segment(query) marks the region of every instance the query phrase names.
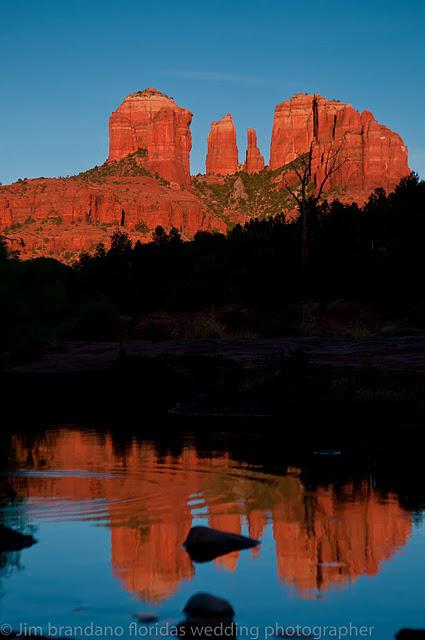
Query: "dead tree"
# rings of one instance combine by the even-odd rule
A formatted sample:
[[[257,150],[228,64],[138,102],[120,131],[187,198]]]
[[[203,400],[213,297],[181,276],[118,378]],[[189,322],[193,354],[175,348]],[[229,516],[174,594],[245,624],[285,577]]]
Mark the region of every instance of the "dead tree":
[[[297,204],[299,209],[301,224],[301,262],[303,270],[306,267],[309,256],[309,224],[310,213],[320,201],[326,184],[329,180],[345,163],[347,158],[341,158],[341,145],[336,149],[329,149],[326,154],[323,164],[323,175],[322,179],[318,185],[312,183],[312,169],[313,143],[311,143],[309,150],[306,154],[299,155],[290,165],[297,176],[299,180],[299,186],[295,188],[286,183],[285,188]]]

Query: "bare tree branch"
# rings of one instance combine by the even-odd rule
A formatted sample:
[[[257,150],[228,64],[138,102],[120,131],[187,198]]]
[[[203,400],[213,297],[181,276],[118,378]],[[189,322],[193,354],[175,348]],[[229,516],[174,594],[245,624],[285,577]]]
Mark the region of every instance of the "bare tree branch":
[[[328,150],[326,157],[324,171],[324,175],[317,192],[315,196],[315,201],[318,202],[322,195],[325,186],[330,177],[338,171],[348,160],[348,158],[345,158],[339,162],[340,155],[342,148],[342,144],[334,151]]]
[[[285,187],[286,189],[291,196],[296,200],[299,205],[301,204],[301,198],[291,189],[287,183],[286,182]]]
[[[325,159],[322,156],[323,177],[318,187],[314,185],[314,191],[309,193],[309,187],[312,176],[313,141],[307,154],[299,155],[295,160],[289,164],[299,179],[300,185],[298,192],[287,183],[284,185],[287,191],[298,205],[300,214],[301,224],[301,256],[303,268],[307,265],[309,254],[309,225],[310,211],[313,205],[317,204],[321,198],[326,184],[329,180],[348,160],[348,158],[340,159],[342,144],[334,150],[328,149]],[[302,164],[303,170],[298,167]]]

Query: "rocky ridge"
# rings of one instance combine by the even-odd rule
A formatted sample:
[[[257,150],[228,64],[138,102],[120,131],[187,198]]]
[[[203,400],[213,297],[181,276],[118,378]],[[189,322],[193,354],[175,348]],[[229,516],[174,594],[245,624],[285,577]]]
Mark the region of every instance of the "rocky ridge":
[[[190,177],[191,111],[177,105],[173,99],[156,89],[149,88],[128,95],[110,117],[109,157],[105,163],[72,177],[27,179],[0,188],[0,232],[23,257],[50,255],[69,262],[83,250],[92,251],[98,242],[108,242],[113,230],[122,229],[134,240],[148,241],[155,226],[176,227],[185,238],[191,238],[199,230],[224,232],[227,228],[251,218],[285,213],[286,217],[296,215],[294,201],[287,191],[287,183],[297,189],[298,179],[291,164],[300,156],[311,153],[312,186],[321,184],[329,159],[338,156],[339,168],[327,181],[324,197],[363,203],[377,186],[391,192],[403,176],[409,175],[407,149],[399,135],[376,121],[369,111],[358,112],[350,105],[316,95],[298,94],[278,105],[275,110],[269,164],[266,168],[258,145],[255,129],[248,129],[245,164],[239,164],[235,125],[230,114],[212,123],[209,135],[205,176]]]

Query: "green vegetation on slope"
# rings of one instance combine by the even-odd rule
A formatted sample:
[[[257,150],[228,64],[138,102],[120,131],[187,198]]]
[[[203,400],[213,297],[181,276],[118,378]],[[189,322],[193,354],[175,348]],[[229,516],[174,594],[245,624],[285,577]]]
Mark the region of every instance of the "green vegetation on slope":
[[[164,186],[168,186],[169,182],[156,174],[150,173],[143,165],[142,160],[147,158],[148,154],[147,150],[141,147],[137,151],[120,160],[106,162],[99,166],[97,165],[94,167],[71,177],[74,179],[85,182],[95,182],[97,183],[104,182],[107,177],[114,176],[118,177],[139,176],[146,176],[155,178]]]
[[[230,223],[230,216],[226,214],[226,209],[240,212],[250,218],[264,219],[292,209],[294,208],[294,201],[285,188],[279,181],[284,173],[291,169],[291,165],[287,165],[273,171],[265,169],[255,174],[249,174],[243,171],[224,177],[222,183],[209,183],[202,177],[194,177],[193,182],[193,187],[196,193],[207,206],[226,222]]]

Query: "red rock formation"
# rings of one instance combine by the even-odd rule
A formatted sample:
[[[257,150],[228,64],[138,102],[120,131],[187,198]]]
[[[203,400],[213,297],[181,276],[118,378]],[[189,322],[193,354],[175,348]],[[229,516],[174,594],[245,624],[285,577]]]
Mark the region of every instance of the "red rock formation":
[[[218,175],[230,175],[236,173],[238,166],[238,150],[236,140],[236,130],[232,120],[232,115],[229,113],[220,120],[212,123],[208,139],[208,149],[206,161],[206,171],[207,175],[215,174]]]
[[[246,154],[245,169],[249,174],[256,173],[264,169],[264,158],[261,154],[259,149],[257,145],[257,137],[256,130],[248,127],[247,134],[247,149]]]
[[[313,151],[313,178],[318,185],[324,176],[326,158],[333,158],[337,153],[343,164],[326,185],[326,192],[335,191],[361,203],[367,198],[372,190],[381,186],[387,191],[393,190],[400,180],[409,173],[407,149],[400,136],[377,122],[371,113],[366,111],[361,114],[350,105],[313,95],[298,94],[276,107],[271,141],[270,166],[271,171],[292,162],[297,156],[307,153],[311,146]]]
[[[313,110],[312,106],[313,96],[301,94],[292,97],[292,98],[276,106],[275,110],[271,140],[270,159],[269,165],[271,170],[278,168],[292,161],[299,155],[304,153],[308,150],[313,139]]]
[[[113,230],[112,226],[117,225],[134,239],[150,238],[150,230],[161,224],[166,230],[174,226],[186,237],[191,237],[200,229],[225,231],[225,224],[207,209],[192,192],[171,188],[148,176],[138,176],[120,177],[108,176],[100,182],[88,182],[73,178],[63,179],[36,179],[0,188],[0,229],[6,229],[6,235],[14,240],[23,257],[30,255],[53,255],[60,257],[62,252],[78,252],[92,249],[98,241],[108,242]]]
[[[154,88],[150,88],[129,95],[111,115],[109,123],[109,161],[121,159],[142,148],[147,150],[147,157],[143,165],[152,173],[157,173],[164,178],[187,187],[190,183],[190,163],[189,156],[191,148],[191,136],[190,127],[192,116],[190,111],[180,107],[169,97]]]
[[[218,204],[213,190],[192,188],[189,172],[189,155],[191,147],[190,125],[192,114],[155,89],[147,89],[128,96],[110,117],[110,155],[107,163],[82,179],[35,179],[0,187],[0,231],[10,239],[12,247],[20,250],[22,257],[49,255],[68,260],[83,250],[91,250],[99,241],[108,242],[112,231],[104,225],[121,225],[133,240],[150,238],[149,231],[159,225],[178,228],[188,239],[199,230],[225,231],[225,224],[216,214]],[[313,95],[298,94],[276,107],[271,141],[270,170],[283,166],[312,149],[312,176],[317,186],[323,180],[326,160],[337,152],[343,164],[326,184],[326,195],[362,204],[376,186],[391,191],[403,176],[408,175],[407,150],[400,136],[378,123],[369,111],[359,114],[352,106]],[[199,185],[223,184],[228,176],[242,168],[252,174],[262,169],[265,163],[257,146],[255,129],[248,129],[248,146],[245,165],[239,166],[236,132],[231,115],[212,124],[208,139],[207,176],[197,179]],[[234,223],[243,223],[249,214],[264,214],[263,206],[269,207],[267,215],[275,214],[275,204],[269,205],[264,194],[248,203],[243,181],[237,180],[228,201],[219,203],[223,214]],[[273,190],[285,189],[286,184],[296,187],[298,179],[294,172],[287,171],[273,178]],[[114,171],[122,163],[133,163],[138,171]],[[151,174],[157,173],[172,184],[142,175],[141,166]],[[116,162],[144,148],[147,153]]]

